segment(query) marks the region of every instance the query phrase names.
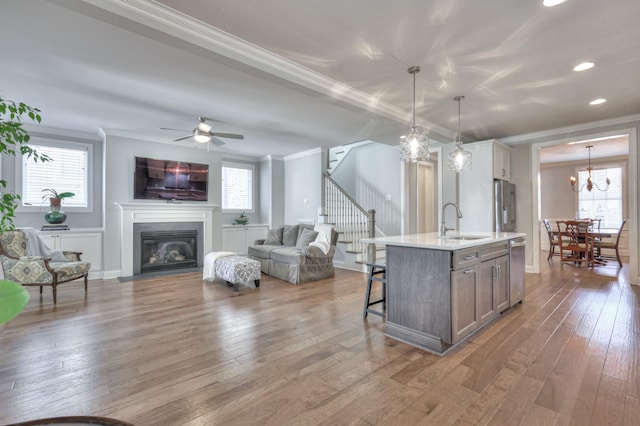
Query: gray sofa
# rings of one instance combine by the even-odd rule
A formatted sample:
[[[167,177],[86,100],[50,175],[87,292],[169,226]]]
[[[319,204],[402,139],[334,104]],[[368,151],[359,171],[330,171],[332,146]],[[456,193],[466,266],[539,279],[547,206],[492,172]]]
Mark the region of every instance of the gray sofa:
[[[299,224],[301,225],[286,225],[270,230],[265,240],[256,240],[254,245],[248,247],[248,254],[249,258],[260,261],[262,273],[296,284],[334,276],[333,259],[338,236],[334,228],[331,232],[331,246],[326,255],[319,247],[309,246],[309,242],[314,240],[317,233],[313,232],[314,225]]]

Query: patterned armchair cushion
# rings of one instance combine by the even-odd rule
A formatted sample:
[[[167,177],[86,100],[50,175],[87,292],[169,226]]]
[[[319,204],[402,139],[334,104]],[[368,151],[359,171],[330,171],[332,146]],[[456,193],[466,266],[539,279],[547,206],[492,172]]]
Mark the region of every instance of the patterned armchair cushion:
[[[21,231],[7,231],[0,234],[0,244],[5,253],[12,257],[18,258],[22,257],[26,255],[26,241],[25,234]]]
[[[45,261],[39,257],[23,257],[17,260],[9,258],[5,256],[0,256],[5,278],[14,281],[25,284],[51,284],[53,281],[53,276],[45,266]],[[58,276],[58,282],[69,281],[83,276],[89,271],[91,264],[88,262],[79,261],[81,262],[53,262],[49,263],[50,268],[54,270]]]

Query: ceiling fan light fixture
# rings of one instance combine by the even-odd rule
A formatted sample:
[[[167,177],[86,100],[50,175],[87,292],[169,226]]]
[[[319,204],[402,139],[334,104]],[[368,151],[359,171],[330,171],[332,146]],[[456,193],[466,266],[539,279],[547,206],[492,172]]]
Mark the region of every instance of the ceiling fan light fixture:
[[[196,129],[194,136],[195,141],[199,143],[206,143],[210,141],[211,137],[210,135],[201,133],[199,129]]]
[[[416,126],[415,119],[415,74],[420,71],[420,66],[413,66],[408,69],[408,73],[413,74],[413,119],[409,134],[400,137],[401,162],[413,162],[426,161],[430,159],[430,143],[423,128],[419,126]]]
[[[461,117],[460,108],[461,101],[465,96],[454,96],[454,101],[458,102],[458,128],[456,144],[456,149],[448,155],[448,170],[458,173],[471,170],[472,164],[472,153],[464,149],[461,139],[460,124],[460,115]]]

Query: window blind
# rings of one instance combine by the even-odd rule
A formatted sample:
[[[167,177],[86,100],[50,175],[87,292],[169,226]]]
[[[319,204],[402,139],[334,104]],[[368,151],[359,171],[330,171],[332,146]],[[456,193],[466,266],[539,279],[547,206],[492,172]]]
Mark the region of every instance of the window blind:
[[[579,214],[580,218],[588,218],[601,219],[601,229],[618,229],[622,221],[622,167],[612,167],[592,171],[592,180],[604,189],[606,185],[606,177],[610,179],[611,183],[608,190],[603,192],[594,187],[591,192],[584,188],[578,195]],[[588,171],[578,171],[578,181],[579,187],[587,183]]]
[[[23,155],[22,162],[22,204],[38,206],[44,204],[42,189],[51,188],[59,192],[74,192],[74,197],[64,199],[62,207],[79,207],[86,208],[88,204],[87,183],[88,152],[86,148],[80,149],[56,147],[30,144],[39,154],[44,154],[50,157],[52,161],[44,162],[37,162]]]
[[[222,166],[222,210],[253,210],[253,166],[248,166],[244,167],[240,166]]]

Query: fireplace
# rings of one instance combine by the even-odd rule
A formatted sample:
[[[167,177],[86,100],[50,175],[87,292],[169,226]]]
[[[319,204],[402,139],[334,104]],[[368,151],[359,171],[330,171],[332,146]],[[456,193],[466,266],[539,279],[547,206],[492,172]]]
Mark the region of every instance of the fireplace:
[[[133,225],[134,242],[133,253],[133,275],[163,271],[170,271],[187,268],[193,268],[202,266],[203,260],[202,223],[196,222],[166,223],[161,222],[157,223],[142,223]]]

